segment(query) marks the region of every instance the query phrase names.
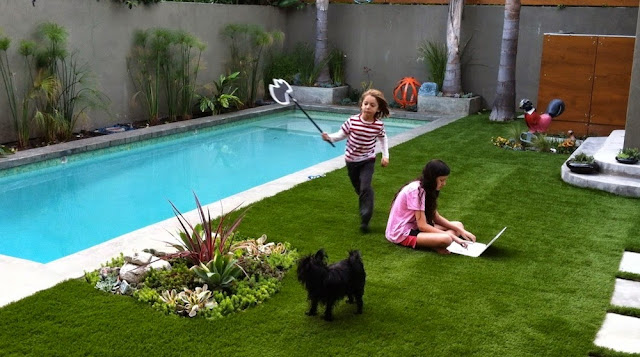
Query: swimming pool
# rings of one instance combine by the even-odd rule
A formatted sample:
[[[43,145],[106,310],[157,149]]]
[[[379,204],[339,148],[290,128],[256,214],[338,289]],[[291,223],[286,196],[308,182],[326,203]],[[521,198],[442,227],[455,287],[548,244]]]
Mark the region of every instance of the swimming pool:
[[[322,140],[317,130],[300,111],[291,111],[156,139],[61,158],[19,168],[0,171],[0,205],[4,211],[0,218],[0,254],[46,263],[106,241],[110,239],[173,216],[169,200],[183,212],[194,209],[193,191],[203,203],[213,202],[343,154],[345,142],[338,142],[335,149]],[[313,119],[327,132],[337,131],[347,115],[311,112]],[[426,123],[412,120],[386,120],[386,129],[390,137]]]

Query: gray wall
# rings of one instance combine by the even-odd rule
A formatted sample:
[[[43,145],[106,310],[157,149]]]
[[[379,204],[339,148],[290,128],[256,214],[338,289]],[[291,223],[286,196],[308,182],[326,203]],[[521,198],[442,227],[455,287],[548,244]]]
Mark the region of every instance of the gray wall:
[[[374,86],[384,91],[389,99],[396,82],[404,76],[413,76],[422,81],[427,80],[426,65],[417,61],[417,47],[423,39],[445,43],[447,5],[360,5],[332,4],[329,9],[329,39],[334,45],[347,53],[348,62],[346,74],[348,83],[358,87],[365,77],[362,71],[363,66],[371,67]],[[544,33],[566,33],[612,35],[635,35],[638,8],[578,7],[559,8],[523,6],[521,10],[516,81],[516,98],[530,98],[535,104],[537,97],[543,37]],[[481,95],[485,106],[490,106],[495,96],[504,13],[504,6],[468,6],[464,8],[462,24],[462,41],[467,44],[463,60],[463,90]],[[289,17],[287,30],[289,46],[297,41],[312,42],[314,35],[315,8],[309,7],[304,11],[293,13]]]
[[[155,27],[183,28],[201,38],[208,46],[203,56],[207,68],[198,79],[202,84],[218,77],[223,71],[228,55],[227,45],[219,36],[220,29],[228,23],[253,23],[262,25],[267,30],[281,29],[286,33],[285,45],[290,48],[299,41],[313,43],[315,35],[315,6],[309,6],[302,10],[281,10],[275,7],[186,3],[163,3],[130,9],[109,0],[55,0],[37,1],[34,8],[28,0],[1,0],[0,5],[0,26],[13,40],[16,47],[20,39],[31,37],[40,22],[53,21],[65,26],[70,32],[69,45],[79,51],[80,57],[88,61],[96,75],[102,89],[112,100],[111,110],[114,118],[99,114],[80,124],[80,128],[91,129],[119,122],[129,122],[143,118],[131,103],[133,91],[126,69],[126,60],[134,30]],[[445,41],[447,5],[369,5],[331,4],[329,10],[329,41],[347,54],[346,74],[348,83],[358,88],[365,79],[363,66],[371,68],[371,81],[390,98],[395,84],[402,77],[413,76],[426,81],[426,64],[417,61],[417,47],[422,40]],[[536,101],[543,34],[547,32],[584,33],[611,35],[635,35],[639,8],[615,8],[603,7],[583,8],[527,7],[521,11],[518,57],[516,98],[526,97]],[[492,103],[495,93],[504,11],[503,6],[466,6],[463,17],[462,42],[468,42],[463,70],[463,90],[481,95],[486,107]],[[3,88],[0,90],[0,142],[15,140]],[[14,56],[11,61],[17,65],[20,57]]]
[[[129,52],[134,30],[156,27],[183,29],[190,32],[208,45],[202,57],[206,68],[198,77],[200,85],[211,81],[224,72],[224,62],[228,60],[228,45],[219,36],[221,28],[230,23],[258,23],[268,30],[286,30],[286,12],[274,7],[264,6],[229,5],[191,3],[162,3],[150,6],[141,6],[131,9],[109,0],[38,0],[34,8],[28,0],[0,0],[0,28],[13,39],[9,53],[14,54],[21,39],[32,38],[38,24],[49,21],[55,22],[65,27],[69,33],[69,48],[78,50],[79,57],[87,61],[95,74],[101,90],[107,94],[112,102],[110,107],[113,117],[93,112],[90,119],[79,124],[78,128],[92,129],[120,122],[130,122],[141,119],[140,111],[132,102],[134,90],[126,69],[126,57]],[[14,141],[15,137],[6,99],[4,87],[0,87],[0,142]],[[21,68],[21,58],[16,55],[10,58],[14,72]]]

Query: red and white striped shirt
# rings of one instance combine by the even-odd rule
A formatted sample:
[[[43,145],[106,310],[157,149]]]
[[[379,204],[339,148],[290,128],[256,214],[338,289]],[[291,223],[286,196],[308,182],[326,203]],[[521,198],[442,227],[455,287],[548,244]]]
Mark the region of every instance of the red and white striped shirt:
[[[389,158],[388,147],[388,142],[383,121],[376,119],[372,123],[362,120],[360,114],[356,114],[347,119],[343,124],[340,131],[329,135],[332,141],[338,141],[347,138],[345,153],[345,160],[348,162],[358,162],[373,158],[375,158],[375,149],[376,139],[380,140],[383,157]]]

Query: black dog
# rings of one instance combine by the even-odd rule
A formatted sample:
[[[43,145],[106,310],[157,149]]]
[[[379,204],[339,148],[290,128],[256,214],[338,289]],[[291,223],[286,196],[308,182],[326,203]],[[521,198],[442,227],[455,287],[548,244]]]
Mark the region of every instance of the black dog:
[[[298,279],[306,288],[311,305],[307,315],[317,315],[318,302],[326,305],[324,319],[328,321],[333,320],[332,310],[336,302],[343,297],[348,296],[348,302],[357,304],[357,314],[362,314],[364,288],[366,275],[359,250],[350,250],[348,258],[330,265],[326,263],[327,254],[321,248],[316,254],[302,257],[299,262],[297,270]]]

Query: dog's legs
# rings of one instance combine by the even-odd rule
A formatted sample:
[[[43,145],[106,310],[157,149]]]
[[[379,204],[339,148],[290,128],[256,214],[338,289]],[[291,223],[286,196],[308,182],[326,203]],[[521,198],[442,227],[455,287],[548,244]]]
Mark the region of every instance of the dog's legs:
[[[362,295],[357,295],[356,298],[357,307],[356,314],[362,314],[363,304]]]
[[[333,321],[333,317],[332,312],[335,301],[336,300],[328,300],[326,304],[326,307],[324,316],[324,320],[329,321]]]
[[[313,316],[317,315],[318,300],[314,299],[312,300],[311,301],[311,305],[310,309],[306,314],[309,316]]]

